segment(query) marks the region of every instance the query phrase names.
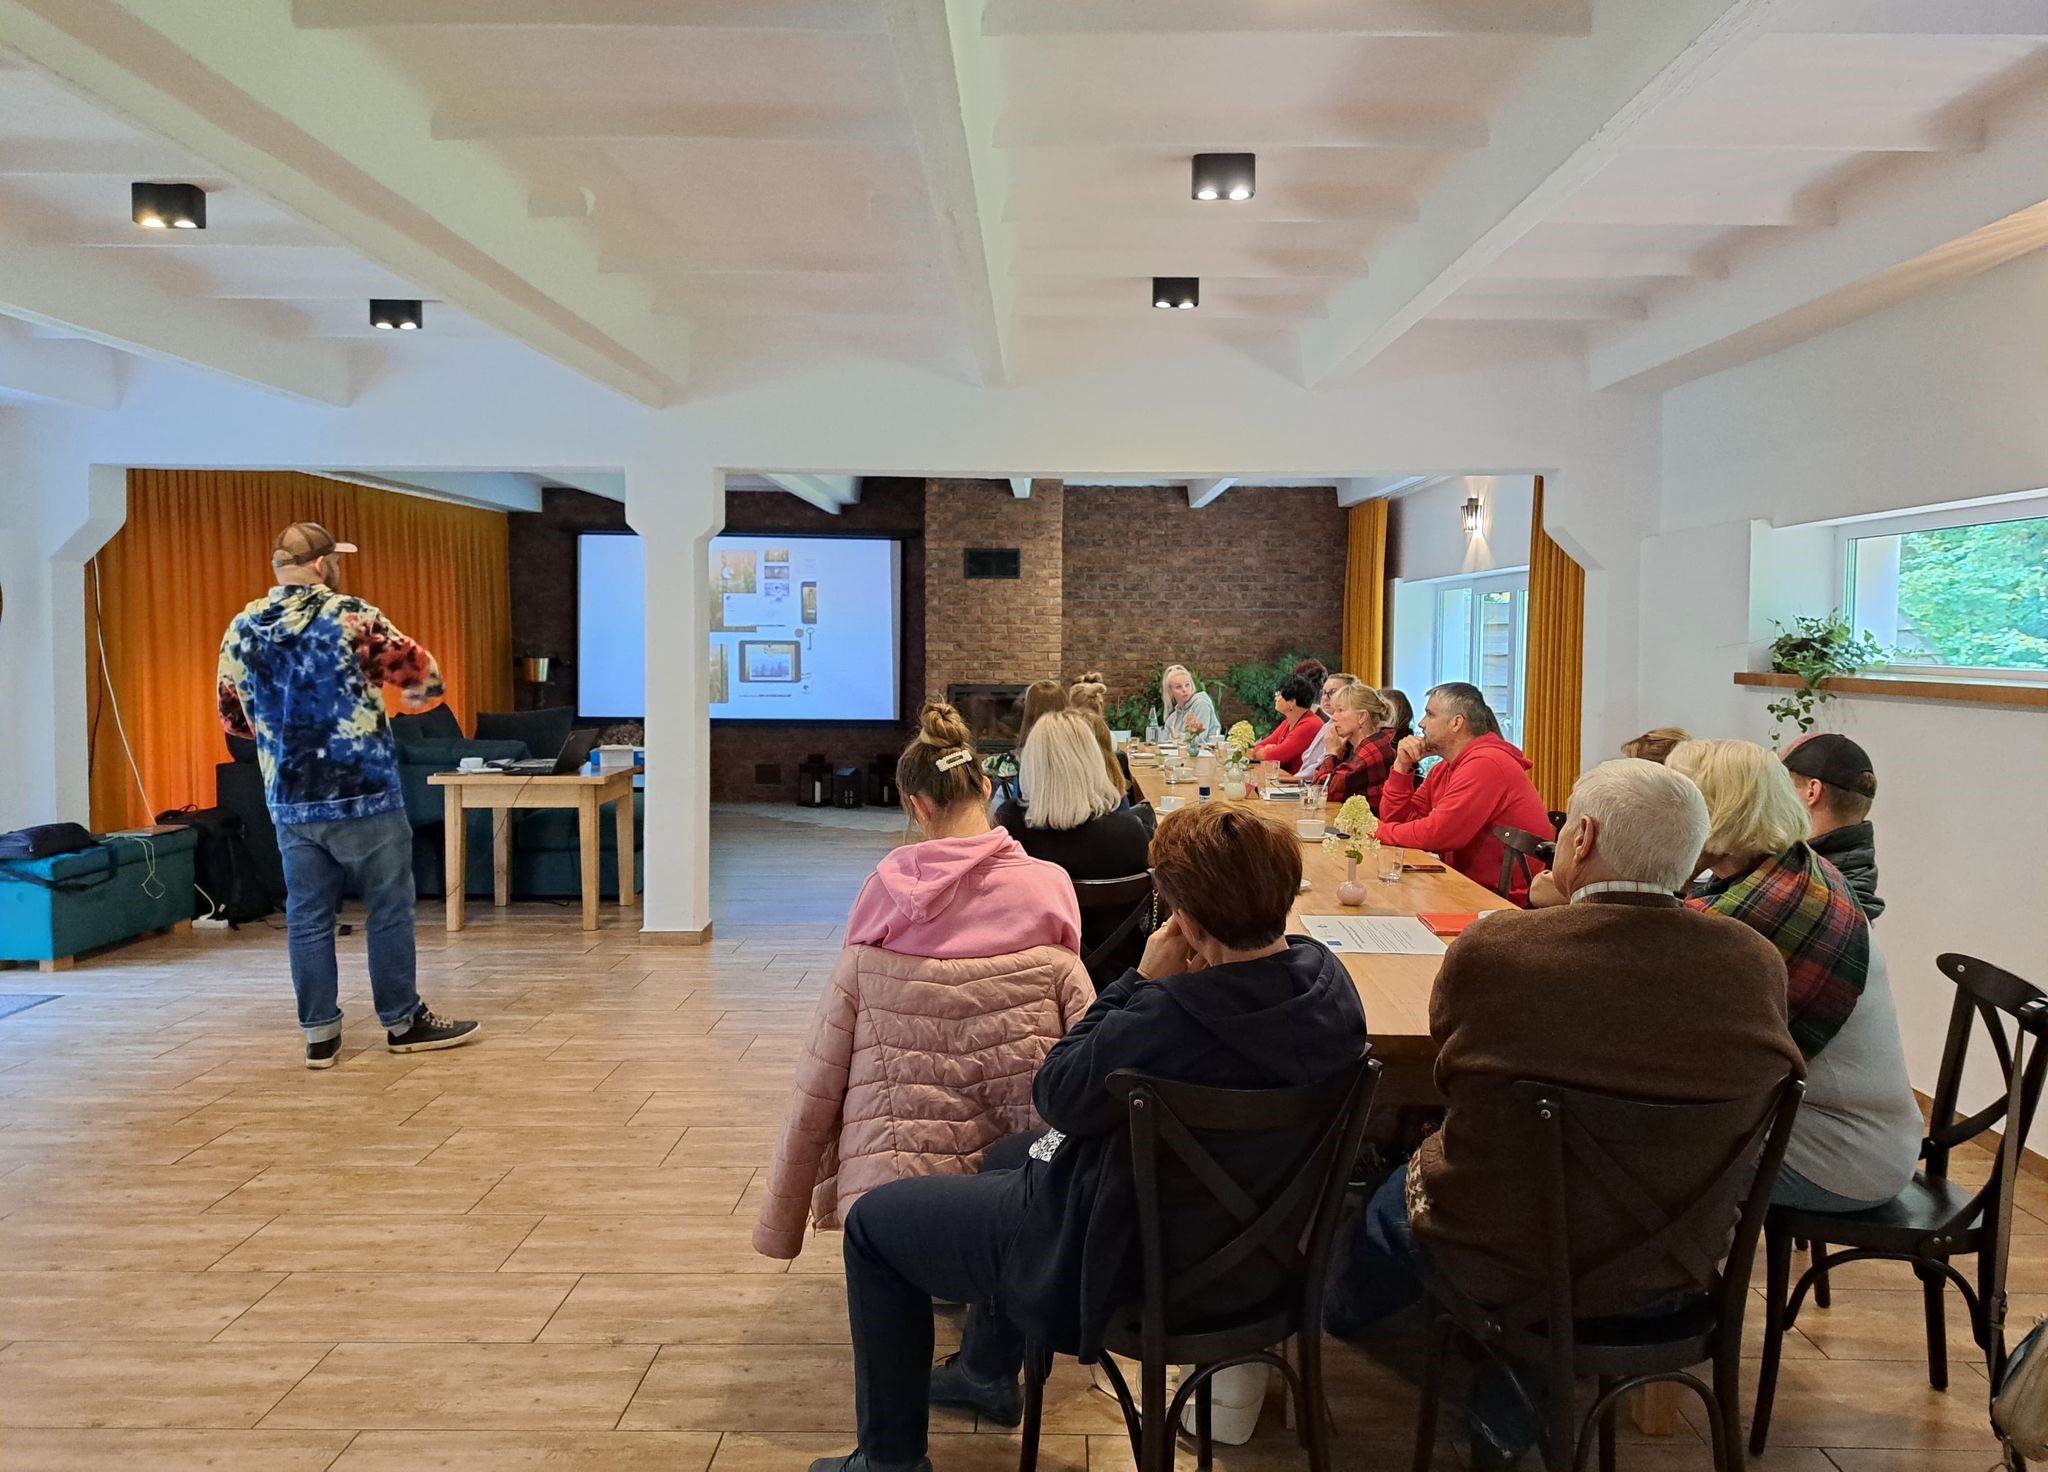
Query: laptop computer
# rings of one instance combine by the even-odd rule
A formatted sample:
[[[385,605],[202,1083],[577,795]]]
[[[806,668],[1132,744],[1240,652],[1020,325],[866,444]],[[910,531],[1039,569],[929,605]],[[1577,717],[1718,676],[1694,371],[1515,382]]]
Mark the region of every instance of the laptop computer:
[[[501,761],[493,764],[497,770],[506,774],[527,776],[574,775],[586,765],[601,733],[593,727],[572,731],[556,757]]]

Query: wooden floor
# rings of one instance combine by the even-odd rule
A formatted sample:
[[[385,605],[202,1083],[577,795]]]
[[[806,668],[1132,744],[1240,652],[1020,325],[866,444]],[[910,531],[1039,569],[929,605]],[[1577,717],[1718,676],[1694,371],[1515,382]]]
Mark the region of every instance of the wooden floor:
[[[839,921],[890,832],[800,825],[781,814],[720,812],[713,828],[717,942],[703,951],[642,942],[607,909],[605,930],[586,935],[563,907],[473,908],[471,929],[448,937],[436,906],[421,914],[421,991],[438,1009],[485,1020],[486,1039],[461,1051],[399,1059],[387,1053],[367,1005],[359,937],[341,941],[349,1019],[340,1066],[322,1074],[303,1069],[280,928],[155,940],[90,960],[68,975],[0,974],[0,993],[61,991],[61,997],[0,1021],[0,1461],[7,1472],[233,1469],[369,1472],[491,1468],[495,1472],[730,1472],[791,1468],[853,1444],[850,1364],[836,1241],[819,1239],[792,1268],[752,1255],[748,1233],[798,1040],[839,942]],[[1960,1348],[1950,1394],[1926,1386],[1917,1286],[1867,1266],[1838,1276],[1833,1310],[1804,1317],[1784,1374],[1770,1468],[1809,1472],[1974,1472],[1993,1463],[1981,1371]],[[1329,1360],[1341,1468],[1405,1465],[1415,1397],[1399,1371],[1413,1344],[1398,1338],[1370,1355],[1336,1344]],[[1050,1470],[1130,1465],[1113,1408],[1067,1363],[1055,1375],[1043,1464]],[[2048,1188],[2028,1181],[2014,1320],[2023,1326],[2048,1307]],[[939,1471],[1014,1466],[1014,1436],[940,1414],[932,1448]],[[1624,1449],[1625,1468],[1706,1468],[1691,1410],[1678,1439]],[[1301,1465],[1273,1407],[1253,1444],[1218,1458],[1228,1470]],[[1461,1465],[1447,1438],[1439,1465]]]

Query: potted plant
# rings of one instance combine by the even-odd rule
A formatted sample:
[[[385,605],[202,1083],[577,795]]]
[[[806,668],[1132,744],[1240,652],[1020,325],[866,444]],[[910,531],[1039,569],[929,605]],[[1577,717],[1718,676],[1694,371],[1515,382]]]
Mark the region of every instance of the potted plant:
[[[1835,696],[1825,683],[1832,677],[1852,674],[1885,663],[1891,653],[1868,632],[1855,629],[1839,610],[1824,617],[1798,616],[1790,627],[1773,620],[1780,632],[1770,646],[1771,671],[1795,676],[1801,682],[1766,707],[1773,720],[1773,741],[1777,740],[1784,726],[1793,724],[1802,735],[1814,728],[1817,709]]]
[[[1338,890],[1339,903],[1348,906],[1363,905],[1367,890],[1357,881],[1357,867],[1375,841],[1378,822],[1364,795],[1353,795],[1344,801],[1330,825],[1332,830],[1323,840],[1324,851],[1331,854],[1342,853],[1347,861],[1346,877]]]

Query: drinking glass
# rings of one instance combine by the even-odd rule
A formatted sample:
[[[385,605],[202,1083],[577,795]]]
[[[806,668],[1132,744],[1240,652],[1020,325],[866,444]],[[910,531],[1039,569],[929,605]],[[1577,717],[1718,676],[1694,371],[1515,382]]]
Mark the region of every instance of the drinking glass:
[[[1402,875],[1402,865],[1405,851],[1399,847],[1385,844],[1376,844],[1377,858],[1376,862],[1378,877],[1385,882],[1400,882]]]
[[[1302,785],[1296,833],[1305,838],[1321,837],[1326,827],[1326,804],[1328,784],[1308,781]]]

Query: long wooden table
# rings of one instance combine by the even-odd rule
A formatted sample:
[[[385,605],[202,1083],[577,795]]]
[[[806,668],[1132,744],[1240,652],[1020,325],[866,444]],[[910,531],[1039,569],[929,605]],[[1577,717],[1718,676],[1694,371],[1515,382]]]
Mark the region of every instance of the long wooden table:
[[[1431,1077],[1436,1050],[1429,1031],[1429,1004],[1439,957],[1345,953],[1340,957],[1359,992],[1375,1054],[1385,1067],[1376,1097],[1376,1111],[1417,1104],[1441,1103]],[[1513,908],[1507,900],[1447,867],[1439,874],[1406,873],[1395,883],[1378,879],[1371,859],[1359,865],[1358,879],[1368,894],[1362,907],[1342,906],[1336,888],[1346,879],[1347,863],[1341,856],[1326,854],[1318,840],[1301,840],[1303,875],[1310,887],[1301,892],[1290,916],[1290,927],[1299,933],[1303,915],[1472,913]],[[1170,794],[1195,804],[1200,784],[1208,783],[1215,802],[1223,802],[1221,762],[1212,762],[1213,775],[1169,785],[1164,768],[1143,748],[1128,748],[1134,780],[1156,809],[1160,798]],[[1303,812],[1300,802],[1249,798],[1242,800],[1291,828]],[[1254,768],[1251,775],[1257,784],[1291,780],[1270,764]],[[1404,850],[1405,863],[1435,863],[1437,858],[1418,850]],[[1326,821],[1335,817],[1335,804],[1325,808]]]
[[[608,771],[532,776],[495,771],[435,773],[427,781],[444,789],[445,812],[446,928],[452,932],[463,930],[467,871],[467,809],[493,810],[494,903],[501,908],[509,903],[511,809],[566,808],[578,811],[583,930],[599,928],[600,844],[599,811],[607,803],[614,804],[620,907],[636,906],[634,778],[645,769],[636,765]]]

